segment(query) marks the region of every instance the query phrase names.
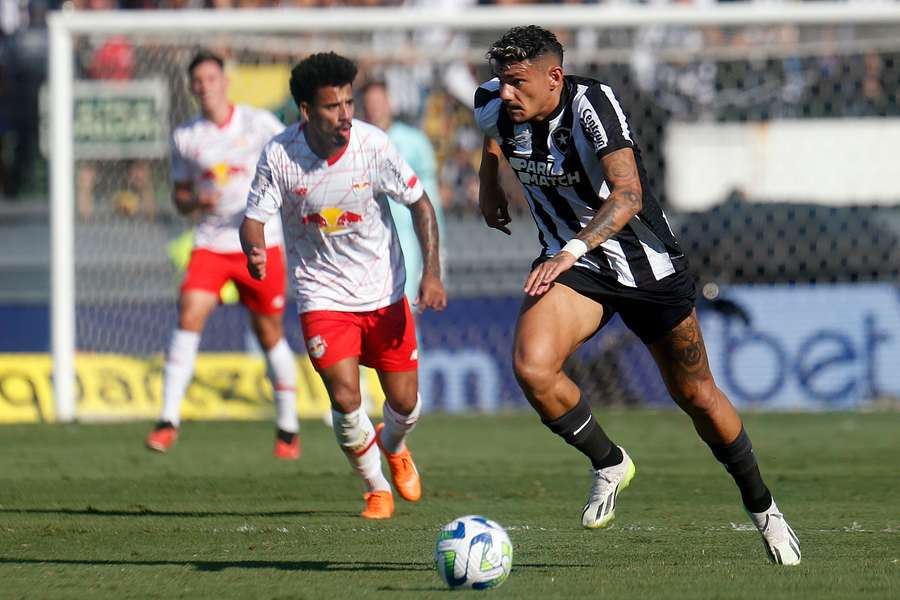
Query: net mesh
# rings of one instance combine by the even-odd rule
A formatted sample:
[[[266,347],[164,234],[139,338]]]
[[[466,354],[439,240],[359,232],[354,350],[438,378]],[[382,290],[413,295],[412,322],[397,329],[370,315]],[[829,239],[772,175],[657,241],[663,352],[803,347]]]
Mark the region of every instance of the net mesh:
[[[285,85],[290,66],[312,51],[333,50],[360,61],[360,82],[386,80],[397,117],[420,127],[433,142],[439,166],[440,201],[445,211],[446,272],[452,305],[444,315],[424,315],[420,327],[425,352],[482,352],[498,365],[492,393],[480,388],[478,369],[464,370],[453,390],[443,373],[433,385],[433,407],[523,404],[509,367],[509,355],[522,282],[540,247],[524,203],[513,206],[513,237],[485,228],[477,213],[477,171],[481,142],[468,105],[475,85],[490,77],[483,52],[503,31],[453,31],[437,28],[413,32],[310,34],[272,30],[263,34],[84,36],[77,41],[77,81],[96,85],[77,98],[76,136],[106,140],[104,152],[80,141],[76,145],[78,212],[76,227],[77,344],[80,351],[150,354],[162,351],[176,318],[177,284],[187,255],[189,224],[171,207],[166,138],[171,129],[196,111],[187,88],[185,67],[200,45],[226,56],[234,99],[266,107],[289,123],[299,118]],[[719,126],[747,126],[727,149],[737,153],[756,127],[785,122],[813,124],[828,134],[834,124],[865,122],[893,131],[900,114],[900,26],[891,23],[868,25],[718,27],[659,26],[616,29],[575,28],[557,31],[567,50],[566,71],[606,81],[616,90],[642,146],[649,177],[687,253],[702,290],[700,310],[735,310],[726,300],[728,285],[774,283],[897,282],[900,265],[898,198],[876,185],[838,202],[822,193],[821,170],[798,171],[785,179],[799,180],[807,196],[799,197],[778,181],[761,189],[745,182],[718,186],[718,195],[700,205],[691,205],[690,190],[702,189],[706,180],[728,179],[729,168],[741,169],[741,158],[686,169],[676,158],[689,150],[669,147],[676,125],[696,146],[725,135]],[[616,320],[572,357],[565,367],[592,401],[607,404],[669,402],[654,366],[642,345]],[[246,348],[246,324],[239,306],[228,305],[215,313],[204,334],[203,349]],[[872,170],[890,179],[893,132],[867,151]],[[291,345],[302,353],[300,330],[289,308],[288,331]],[[783,148],[797,138],[787,134],[764,148]],[[695,182],[681,189],[674,183],[687,177]]]

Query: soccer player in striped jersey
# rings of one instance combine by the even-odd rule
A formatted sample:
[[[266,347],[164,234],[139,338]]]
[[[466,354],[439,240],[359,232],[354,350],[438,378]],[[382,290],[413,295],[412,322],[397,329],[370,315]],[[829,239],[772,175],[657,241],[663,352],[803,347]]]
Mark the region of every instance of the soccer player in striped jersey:
[[[607,437],[575,384],[562,371],[563,362],[617,313],[649,349],[674,400],[689,415],[698,434],[734,478],[746,510],[762,536],[767,555],[777,564],[800,563],[799,542],[775,503],[760,474],[749,438],[735,409],[713,380],[694,307],[695,291],[685,257],[649,185],[629,118],[612,88],[596,80],[564,75],[562,46],[551,32],[534,25],[510,29],[487,51],[496,77],[480,86],[475,95],[476,121],[485,134],[480,176],[480,206],[487,225],[509,234],[510,215],[497,173],[502,160],[508,163],[523,186],[543,248],[524,284],[525,297],[515,332],[514,371],[523,391],[548,428],[591,459],[594,482],[581,516],[583,527],[603,528],[613,520],[617,494],[630,483],[636,469],[629,455]]]
[[[277,429],[273,453],[277,458],[295,460],[300,454],[296,405],[296,367],[293,353],[284,337],[282,321],[285,301],[285,276],[280,223],[273,223],[269,229],[267,250],[273,275],[267,282],[256,281],[247,274],[238,232],[257,159],[264,145],[285,127],[275,116],[264,110],[230,103],[227,96],[228,82],[220,56],[201,50],[188,66],[191,90],[200,108],[200,114],[177,127],[173,133],[171,169],[174,186],[173,200],[179,212],[196,220],[193,252],[180,290],[179,320],[167,353],[163,385],[163,407],[159,422],[146,438],[147,448],[164,453],[177,441],[181,401],[191,381],[202,331],[207,319],[219,303],[220,288],[229,280],[235,281],[241,300],[250,313],[251,324],[264,352],[275,401]]]
[[[435,212],[421,182],[384,132],[374,126],[354,119],[352,83],[358,70],[354,62],[333,53],[319,53],[302,60],[291,72],[290,90],[306,122],[290,126],[267,145],[260,156],[240,232],[248,269],[254,278],[264,280],[270,276],[265,250],[267,222],[282,221],[301,323],[311,361],[322,378],[331,402],[336,440],[366,485],[364,519],[389,519],[394,511],[393,493],[382,472],[379,448],[386,456],[395,489],[405,500],[416,501],[421,497],[421,482],[405,440],[416,424],[421,409],[417,377],[418,355],[413,317],[404,294],[405,276],[403,256],[387,197],[409,208],[424,260],[418,295],[418,309],[444,310],[447,300],[440,274],[438,231]],[[361,406],[359,364],[375,368],[385,392],[384,423],[375,427]]]

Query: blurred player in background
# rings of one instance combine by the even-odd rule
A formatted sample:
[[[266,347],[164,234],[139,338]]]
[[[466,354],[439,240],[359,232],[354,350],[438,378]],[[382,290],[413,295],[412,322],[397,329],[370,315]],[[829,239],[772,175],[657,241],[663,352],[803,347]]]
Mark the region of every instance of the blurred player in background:
[[[437,166],[432,145],[427,137],[421,130],[399,121],[394,120],[386,83],[379,81],[371,81],[364,86],[362,92],[363,107],[366,120],[386,132],[403,159],[408,163],[418,177],[429,198],[440,199],[437,177]],[[389,204],[391,213],[403,252],[406,277],[405,293],[409,301],[416,305],[423,263],[417,235],[411,213],[407,207],[392,200]],[[441,203],[437,201],[433,203],[440,237],[444,240],[444,221]]]
[[[591,459],[595,481],[582,514],[583,526],[602,529],[613,520],[617,494],[629,484],[636,470],[630,456],[606,436],[576,385],[562,370],[564,361],[618,312],[627,326],[647,345],[675,402],[692,418],[696,431],[735,480],[748,513],[761,534],[769,558],[778,565],[800,563],[799,541],[779,510],[761,476],[748,435],[736,410],[713,380],[694,307],[695,291],[684,255],[649,185],[630,123],[612,88],[598,81],[563,74],[563,48],[552,33],[535,25],[510,29],[488,52],[496,77],[479,87],[475,97],[476,120],[485,134],[480,180],[480,205],[487,224],[508,234],[509,215],[503,191],[498,184],[498,164],[506,160],[524,185],[543,247],[523,288],[526,294],[517,325],[514,346],[514,371],[523,391],[548,428]]]
[[[241,105],[232,105],[227,98],[228,82],[221,57],[205,51],[196,55],[188,67],[191,90],[200,107],[200,114],[177,128],[173,134],[172,157],[173,200],[180,213],[192,216],[196,221],[193,252],[180,291],[179,322],[171,340],[164,372],[162,413],[159,423],[145,440],[149,449],[166,452],[177,440],[182,399],[192,378],[202,330],[209,316],[219,303],[219,291],[229,279],[236,284],[242,302],[250,312],[252,327],[264,351],[268,373],[274,392],[277,426],[274,454],[277,458],[298,459],[300,452],[296,406],[296,367],[292,351],[283,336],[283,312],[285,301],[285,276],[281,224],[275,220],[266,227],[266,252],[270,276],[264,281],[255,280],[247,273],[238,232],[257,159],[264,145],[285,127],[267,111]]]
[[[286,234],[286,245],[297,294],[298,308],[309,355],[329,392],[336,440],[366,484],[364,519],[390,519],[395,508],[390,486],[382,473],[379,446],[387,458],[394,486],[403,499],[416,502],[421,496],[421,481],[404,440],[416,423],[421,409],[417,377],[418,356],[414,321],[404,293],[405,278],[402,253],[391,217],[388,196],[410,208],[425,262],[418,293],[420,308],[444,309],[447,297],[440,277],[439,238],[434,209],[418,178],[381,129],[354,119],[352,83],[358,70],[354,63],[332,52],[309,56],[291,71],[290,91],[306,122],[291,126],[267,145],[257,167],[240,233],[249,273],[266,282],[272,275],[264,249],[268,237],[263,225],[280,213]],[[359,364],[375,368],[385,393],[384,422],[377,430],[361,406]]]

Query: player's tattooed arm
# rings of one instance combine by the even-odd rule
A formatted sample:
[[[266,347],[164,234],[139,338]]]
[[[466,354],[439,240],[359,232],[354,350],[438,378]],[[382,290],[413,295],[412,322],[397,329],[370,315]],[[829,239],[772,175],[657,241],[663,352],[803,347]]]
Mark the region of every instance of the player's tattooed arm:
[[[439,243],[439,234],[435,212],[432,204],[427,194],[423,193],[422,197],[410,206],[414,227],[419,241],[423,259],[423,269],[418,298],[415,303],[419,305],[420,309],[431,308],[439,311],[444,309],[447,303],[446,292],[441,281],[441,273]]]
[[[422,197],[410,206],[415,229],[421,248],[423,259],[423,272],[440,276],[439,235],[435,212],[429,197],[423,193]]]
[[[610,153],[601,159],[606,181],[612,190],[609,196],[589,223],[575,236],[591,250],[599,246],[618,232],[636,215],[640,212],[642,204],[642,190],[633,151],[628,147]],[[559,275],[572,267],[578,259],[575,255],[567,251],[561,251],[552,258],[541,263],[531,271],[524,286],[524,292],[532,297],[546,293]]]
[[[601,159],[606,180],[612,191],[607,199],[592,219],[576,237],[584,242],[590,250],[596,248],[619,232],[642,209],[642,189],[632,148],[625,148],[612,152]]]

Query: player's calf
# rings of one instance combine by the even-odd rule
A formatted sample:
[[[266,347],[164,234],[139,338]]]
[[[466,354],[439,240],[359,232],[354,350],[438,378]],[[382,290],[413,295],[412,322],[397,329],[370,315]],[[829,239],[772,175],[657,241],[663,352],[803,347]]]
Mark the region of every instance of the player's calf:
[[[557,419],[543,421],[547,427],[590,459],[594,476],[594,481],[588,501],[582,512],[582,525],[591,528],[603,528],[614,518],[615,496],[627,486],[634,474],[634,466],[623,449],[613,443],[596,420],[587,402],[582,397],[576,406]]]
[[[338,443],[353,467],[360,474],[369,492],[365,495],[367,507],[363,512],[364,518],[389,518],[393,512],[393,501],[389,484],[382,473],[380,453],[376,443],[376,436],[373,424],[363,409],[359,408],[346,414],[332,409],[334,432]],[[390,496],[389,501],[383,495]],[[376,517],[371,515],[382,515]]]

